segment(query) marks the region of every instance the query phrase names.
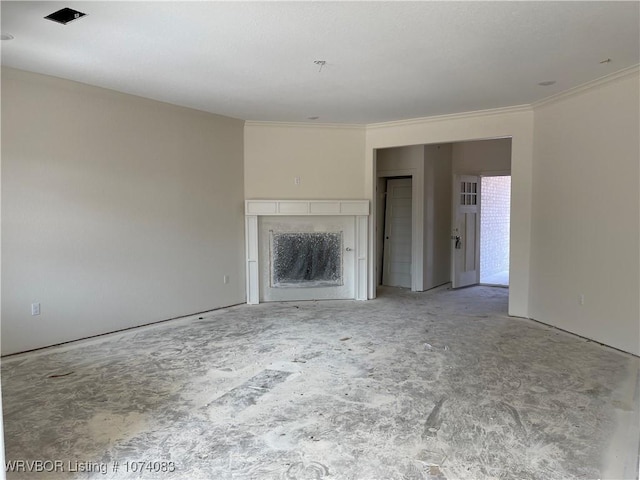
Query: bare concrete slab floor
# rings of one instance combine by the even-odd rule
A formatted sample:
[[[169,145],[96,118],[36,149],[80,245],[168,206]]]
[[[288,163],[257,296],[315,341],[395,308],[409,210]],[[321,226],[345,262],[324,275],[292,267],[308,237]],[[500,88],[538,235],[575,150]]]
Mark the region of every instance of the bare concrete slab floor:
[[[509,270],[498,272],[492,275],[482,276],[481,281],[482,284],[490,285],[509,286]]]
[[[280,303],[236,307],[207,314],[203,319],[186,319],[5,359],[2,365],[7,460],[46,460],[62,462],[57,472],[8,472],[9,479],[130,479],[567,479],[634,478],[638,475],[638,381],[639,359],[536,323],[506,316],[508,289],[477,287],[454,292],[443,288],[422,294],[386,288],[374,302],[339,301]],[[138,462],[159,462],[141,472]]]

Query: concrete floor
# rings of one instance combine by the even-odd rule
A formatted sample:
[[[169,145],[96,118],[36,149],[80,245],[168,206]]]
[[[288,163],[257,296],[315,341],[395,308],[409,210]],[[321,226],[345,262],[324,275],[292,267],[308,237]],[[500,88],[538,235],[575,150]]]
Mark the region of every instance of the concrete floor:
[[[501,271],[493,274],[484,276],[481,273],[481,283],[486,285],[490,285],[509,286],[509,270],[504,270],[506,271]]]
[[[48,460],[61,462],[58,473],[8,473],[8,478],[67,479],[143,478],[162,479],[564,479],[635,478],[638,472],[638,383],[639,359],[542,325],[506,316],[508,289],[475,287],[453,292],[444,288],[420,294],[386,287],[374,302],[334,301],[245,305],[206,314],[201,318],[185,319],[3,359],[2,378],[7,460]],[[158,462],[149,466],[131,462]]]

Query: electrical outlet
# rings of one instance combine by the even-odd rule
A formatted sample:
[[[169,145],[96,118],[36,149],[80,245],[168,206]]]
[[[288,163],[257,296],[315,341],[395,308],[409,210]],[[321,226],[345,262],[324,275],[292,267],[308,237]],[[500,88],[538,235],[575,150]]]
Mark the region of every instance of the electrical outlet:
[[[300,185],[301,181],[301,177],[297,176],[295,177],[294,178],[294,184],[296,185]]]
[[[224,275],[223,278],[223,282],[224,284],[228,284],[229,282],[229,275]]]
[[[584,305],[584,294],[580,294],[578,298],[578,301],[579,305]]]
[[[31,306],[31,315],[33,316],[40,315],[40,303],[32,303]]]

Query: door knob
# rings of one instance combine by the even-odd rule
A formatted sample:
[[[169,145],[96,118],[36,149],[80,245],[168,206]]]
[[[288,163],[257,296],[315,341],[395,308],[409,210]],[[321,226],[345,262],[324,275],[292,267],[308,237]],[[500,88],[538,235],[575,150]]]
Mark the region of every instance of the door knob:
[[[352,248],[348,247],[346,247],[346,251],[352,251]]]

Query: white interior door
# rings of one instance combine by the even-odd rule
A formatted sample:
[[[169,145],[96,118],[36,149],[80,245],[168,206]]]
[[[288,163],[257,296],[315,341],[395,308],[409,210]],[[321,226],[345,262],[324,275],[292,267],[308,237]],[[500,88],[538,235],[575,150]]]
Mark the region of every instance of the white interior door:
[[[410,177],[406,179],[388,179],[387,184],[387,194],[385,214],[385,228],[383,262],[383,285],[411,288],[411,257],[412,247],[411,243],[412,227],[412,181]]]
[[[469,175],[456,175],[454,181],[454,222],[452,236],[453,247],[452,254],[453,271],[452,276],[452,288],[458,288],[480,283],[480,215],[481,193],[480,177]]]

